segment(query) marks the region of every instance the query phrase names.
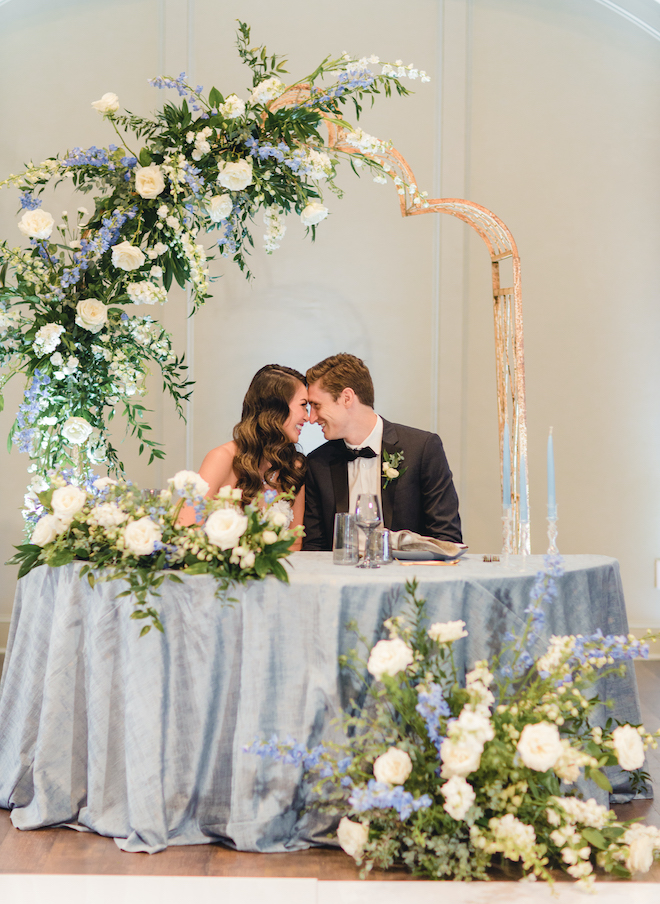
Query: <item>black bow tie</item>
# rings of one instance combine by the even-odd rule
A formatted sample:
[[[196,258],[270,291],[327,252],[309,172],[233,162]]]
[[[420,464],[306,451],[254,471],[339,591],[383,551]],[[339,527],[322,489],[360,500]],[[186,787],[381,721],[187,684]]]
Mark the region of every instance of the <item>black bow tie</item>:
[[[344,455],[346,461],[354,461],[358,458],[372,459],[376,457],[376,452],[370,447],[365,447],[358,449],[351,449],[346,447]]]

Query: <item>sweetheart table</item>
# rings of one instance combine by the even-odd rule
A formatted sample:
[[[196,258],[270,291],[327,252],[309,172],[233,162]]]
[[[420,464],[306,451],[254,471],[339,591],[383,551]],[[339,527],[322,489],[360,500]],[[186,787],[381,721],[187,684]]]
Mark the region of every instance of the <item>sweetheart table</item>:
[[[181,584],[166,581],[156,602],[165,630],[137,638],[143,623],[130,619],[130,598],[116,598],[126,585],[119,581],[90,585],[79,577],[79,562],[59,568],[39,567],[18,582],[0,696],[0,807],[9,808],[14,825],[21,830],[62,824],[112,837],[123,850],[156,852],[169,845],[220,842],[245,851],[287,851],[323,843],[330,817],[304,811],[306,790],[299,769],[242,752],[257,738],[291,736],[311,746],[339,735],[334,721],[358,690],[338,664],[338,656],[356,646],[356,637],[345,625],[353,619],[371,644],[384,635],[383,620],[403,610],[405,581],[416,576],[432,621],[465,620],[469,636],[455,645],[459,669],[498,652],[506,631],[519,632],[541,557],[528,557],[523,572],[515,556],[507,566],[467,555],[456,566],[394,565],[368,571],[332,564],[331,553],[301,552],[290,556],[290,585],[269,578],[236,590],[233,605],[215,599],[215,583],[210,576],[184,576]],[[606,634],[628,634],[618,563],[607,556],[567,556],[558,600],[548,608],[544,636],[533,652],[539,656],[552,634],[588,634],[599,628]],[[599,698],[616,700],[613,715],[622,721],[641,722],[634,672],[630,666],[624,678],[600,680]],[[615,781],[614,802],[631,799],[625,783]]]

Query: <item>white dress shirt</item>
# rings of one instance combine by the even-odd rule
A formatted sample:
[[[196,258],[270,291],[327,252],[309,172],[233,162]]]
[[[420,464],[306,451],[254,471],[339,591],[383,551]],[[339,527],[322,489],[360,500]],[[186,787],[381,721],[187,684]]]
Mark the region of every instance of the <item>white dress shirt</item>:
[[[381,461],[383,422],[380,416],[376,415],[377,420],[373,429],[363,442],[357,445],[352,445],[344,441],[348,449],[359,449],[369,446],[376,454],[374,458],[357,458],[353,461],[347,462],[349,491],[349,512],[354,512],[358,495],[365,493],[377,495],[382,510],[381,485]],[[364,547],[364,536],[360,530],[360,549]]]

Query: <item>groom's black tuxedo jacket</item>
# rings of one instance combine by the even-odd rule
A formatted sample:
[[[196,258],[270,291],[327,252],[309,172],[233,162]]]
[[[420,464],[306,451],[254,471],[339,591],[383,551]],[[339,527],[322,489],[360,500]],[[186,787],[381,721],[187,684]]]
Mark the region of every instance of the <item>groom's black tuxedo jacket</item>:
[[[462,542],[457,496],[440,437],[436,434],[389,422],[383,418],[383,449],[389,452],[404,452],[404,457],[399,468],[406,471],[381,490],[384,526],[395,531],[406,529],[439,539]],[[346,445],[342,439],[330,441],[313,451],[307,458],[307,471],[305,483],[305,506],[303,550],[332,550],[334,513],[348,511],[349,499],[347,463],[342,453]]]

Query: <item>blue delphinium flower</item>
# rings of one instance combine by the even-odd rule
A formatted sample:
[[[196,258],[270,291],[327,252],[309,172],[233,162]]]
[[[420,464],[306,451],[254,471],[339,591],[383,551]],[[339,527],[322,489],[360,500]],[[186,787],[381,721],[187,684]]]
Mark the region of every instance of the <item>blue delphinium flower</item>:
[[[424,718],[429,737],[439,751],[444,738],[439,729],[439,722],[441,717],[448,718],[451,714],[451,710],[444,698],[441,686],[433,682],[428,685],[428,691],[418,691],[418,702],[416,706],[417,712]]]
[[[430,807],[433,801],[427,793],[416,799],[400,785],[392,787],[388,784],[380,783],[374,779],[370,779],[366,787],[354,789],[348,801],[351,807],[358,812],[362,812],[372,809],[394,809],[399,815],[400,819],[405,821],[413,812]]]
[[[37,198],[30,192],[26,191],[21,194],[21,208],[31,210],[41,207],[43,201],[39,198]]]

